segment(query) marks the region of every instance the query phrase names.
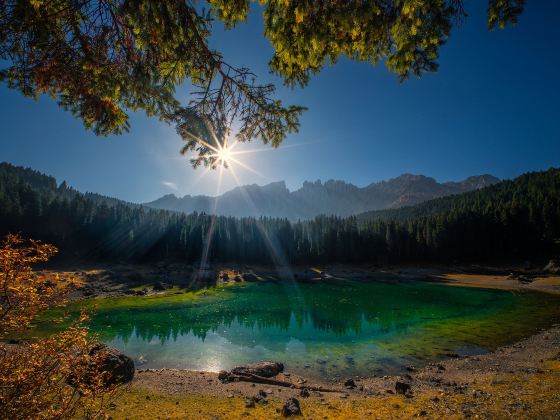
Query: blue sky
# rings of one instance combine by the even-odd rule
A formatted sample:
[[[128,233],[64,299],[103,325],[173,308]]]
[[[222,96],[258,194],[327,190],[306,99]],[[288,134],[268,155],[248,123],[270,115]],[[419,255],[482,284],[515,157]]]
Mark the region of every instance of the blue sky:
[[[501,178],[510,178],[528,171],[560,166],[560,81],[558,75],[560,64],[560,28],[555,20],[560,12],[560,2],[529,2],[517,28],[487,32],[484,2],[467,2],[469,16],[461,26],[456,28],[441,52],[439,71],[401,84],[382,64],[375,66],[343,60],[314,77],[306,89],[292,90],[282,87],[279,79],[268,74],[267,63],[272,53],[268,40],[264,38],[260,13],[255,9],[247,23],[229,31],[217,28],[212,39],[213,47],[222,51],[231,64],[250,67],[263,82],[273,81],[279,88],[279,97],[286,102],[310,107],[303,117],[300,133],[291,136],[276,150],[253,143],[244,148],[263,151],[246,155],[241,159],[256,172],[235,168],[241,182],[247,184],[285,180],[290,189],[297,189],[304,180],[340,179],[362,186],[407,172],[425,174],[441,181],[461,179],[474,174],[490,173]],[[182,145],[173,128],[139,114],[132,116],[132,130],[126,135],[104,138],[85,131],[81,122],[62,110],[49,97],[33,101],[0,85],[0,122],[2,129],[0,160],[34,168],[63,180],[82,191],[92,191],[136,202],[149,201],[167,193],[184,194],[216,194],[217,173],[202,175],[202,170],[191,170],[188,160],[177,153]],[[226,172],[222,192],[234,186],[236,181]],[[185,99],[188,86],[179,92]]]

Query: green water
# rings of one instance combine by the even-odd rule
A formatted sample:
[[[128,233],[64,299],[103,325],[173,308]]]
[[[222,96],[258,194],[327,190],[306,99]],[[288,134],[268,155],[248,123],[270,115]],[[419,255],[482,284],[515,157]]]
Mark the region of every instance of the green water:
[[[176,295],[161,299],[137,298],[108,301],[100,306],[91,322],[91,329],[104,341],[136,359],[137,365],[143,368],[181,368],[215,371],[258,360],[275,360],[284,362],[288,370],[309,377],[335,378],[353,375],[400,373],[407,364],[421,365],[450,353],[466,354],[484,352],[532,334],[558,320],[560,313],[559,298],[551,295],[456,287],[421,283],[394,284],[342,281],[316,284],[301,284],[290,282],[272,282],[248,284],[220,289],[195,298],[188,294]]]

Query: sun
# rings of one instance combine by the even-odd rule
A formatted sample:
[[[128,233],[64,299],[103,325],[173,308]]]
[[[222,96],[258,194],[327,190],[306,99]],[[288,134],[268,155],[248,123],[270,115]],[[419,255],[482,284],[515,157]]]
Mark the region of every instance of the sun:
[[[219,184],[221,184],[221,179],[223,175],[223,169],[231,169],[233,174],[232,164],[234,164],[252,172],[264,178],[264,176],[238,159],[237,156],[261,151],[262,150],[239,150],[233,151],[234,147],[239,144],[239,140],[236,139],[230,143],[227,135],[222,141],[219,140],[211,126],[208,124],[208,129],[214,140],[214,145],[213,145],[191,133],[192,138],[196,140],[200,145],[210,150],[210,154],[203,156],[211,159],[208,169],[215,169],[220,168]]]
[[[226,145],[218,148],[214,156],[217,158],[219,164],[223,166],[229,167],[231,165],[232,157],[233,159],[233,154],[232,150],[234,145],[230,146]]]

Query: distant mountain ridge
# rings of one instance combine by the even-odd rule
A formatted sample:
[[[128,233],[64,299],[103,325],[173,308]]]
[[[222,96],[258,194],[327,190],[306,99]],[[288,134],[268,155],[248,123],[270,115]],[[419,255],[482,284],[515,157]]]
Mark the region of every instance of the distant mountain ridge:
[[[413,205],[429,200],[479,189],[495,184],[501,180],[489,174],[468,177],[464,181],[439,183],[433,178],[422,175],[404,174],[387,181],[372,183],[365,187],[358,187],[352,184],[335,180],[310,182],[306,181],[300,189],[290,192],[283,181],[275,182],[263,186],[251,185],[235,188],[221,195],[217,198],[203,195],[195,196],[187,195],[182,198],[169,194],[149,203],[143,203],[148,207],[189,213],[194,212],[215,213],[219,215],[239,217],[254,216],[280,217],[292,220],[301,220],[310,219],[321,214],[343,216],[348,216],[370,211],[396,208]]]

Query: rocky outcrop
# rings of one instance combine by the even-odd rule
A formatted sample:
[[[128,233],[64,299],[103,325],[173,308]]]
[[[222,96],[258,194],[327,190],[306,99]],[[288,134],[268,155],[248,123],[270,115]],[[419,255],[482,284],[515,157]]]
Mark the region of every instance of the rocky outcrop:
[[[343,181],[329,180],[325,182],[304,182],[300,189],[290,192],[283,181],[263,186],[254,185],[238,187],[217,197],[187,195],[181,198],[171,195],[167,195],[144,205],[148,207],[188,213],[195,212],[237,217],[260,216],[288,218],[293,221],[310,219],[321,214],[343,216],[343,217],[370,211],[413,205],[428,200],[453,194],[457,194],[486,187],[498,183],[498,179],[489,175],[474,176],[458,182],[438,182],[432,178],[420,175],[404,174],[388,181],[376,182],[364,187],[359,187]]]

